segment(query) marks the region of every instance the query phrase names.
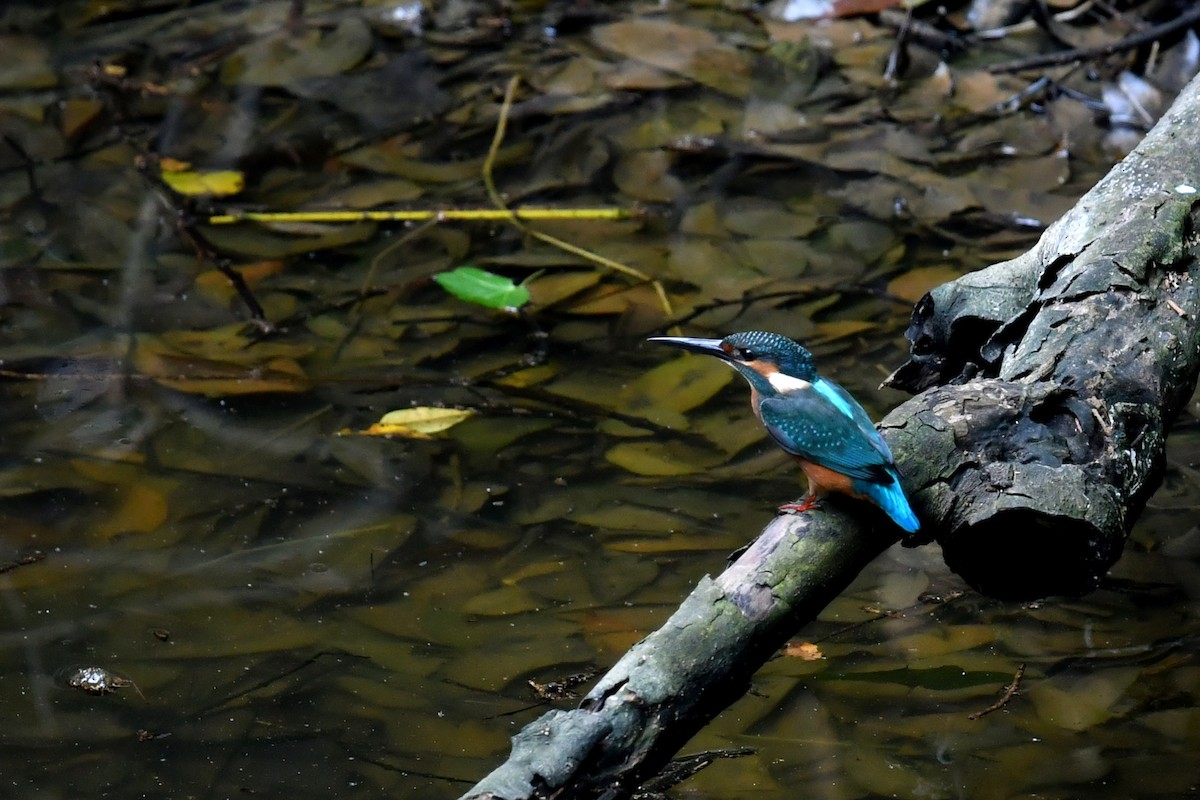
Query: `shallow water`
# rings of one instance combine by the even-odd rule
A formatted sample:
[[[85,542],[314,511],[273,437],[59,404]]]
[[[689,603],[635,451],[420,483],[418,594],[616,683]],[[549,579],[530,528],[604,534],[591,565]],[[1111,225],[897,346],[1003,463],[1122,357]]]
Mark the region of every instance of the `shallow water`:
[[[874,387],[903,357],[902,331],[911,302],[929,285],[1025,249],[1038,233],[1019,217],[1051,219],[1104,171],[1103,148],[1080,146],[1064,173],[1045,116],[1002,121],[1027,150],[1000,164],[927,123],[926,81],[914,78],[878,119],[875,95],[842,74],[886,49],[859,21],[822,33],[858,47],[760,60],[771,36],[745,16],[696,6],[668,15],[676,56],[637,61],[630,46],[665,30],[628,8],[597,19],[551,18],[552,7],[428,22],[422,32],[384,25],[374,5],[313,3],[289,24],[287,3],[98,12],[93,8],[7,10],[11,58],[0,71],[4,130],[12,141],[0,174],[0,321],[5,415],[0,423],[0,794],[16,797],[456,797],[505,757],[508,736],[546,710],[528,685],[607,666],[664,620],[703,574],[714,573],[800,489],[797,475],[767,443],[726,370],[639,343],[677,320],[697,336],[750,328],[775,328],[811,344],[823,373],[843,383],[878,417],[902,398]],[[1199,431],[1193,402],[1172,439],[1167,479],[1136,527],[1110,586],[1085,598],[1019,605],[980,598],[944,569],[935,546],[889,551],[797,638],[816,643],[824,659],[776,658],[757,675],[754,691],[715,721],[686,750],[753,746],[755,755],[719,762],[675,790],[684,797],[1182,797],[1200,792],[1200,673],[1195,644],[1200,625]],[[652,289],[502,225],[194,227],[244,275],[272,330],[256,323],[204,248],[176,226],[179,202],[137,166],[157,154],[245,172],[245,206],[489,205],[479,176],[514,64],[526,76],[497,165],[498,182],[509,198],[562,206],[655,204],[648,220],[539,226],[661,280],[675,307],[669,320]],[[468,262],[528,281],[535,304],[519,317],[449,298],[428,277]],[[354,436],[390,410],[413,406],[472,408],[475,416],[428,440]],[[106,669],[111,693],[93,694],[71,684],[82,668]],[[997,700],[1022,663],[1021,692],[1001,710],[970,720]],[[689,152],[680,136],[726,137]]]

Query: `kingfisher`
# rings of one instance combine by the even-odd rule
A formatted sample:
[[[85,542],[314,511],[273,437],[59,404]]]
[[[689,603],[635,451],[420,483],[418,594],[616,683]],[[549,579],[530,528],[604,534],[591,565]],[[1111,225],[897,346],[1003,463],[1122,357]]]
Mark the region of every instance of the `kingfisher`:
[[[875,503],[904,531],[914,533],[921,527],[903,491],[891,451],[860,404],[842,386],[818,376],[811,352],[793,340],[778,334],[760,330],[732,334],[722,339],[679,337],[653,337],[647,340],[716,357],[738,371],[750,383],[752,409],[774,441],[797,460],[808,481],[808,495],[801,501],[780,506],[781,511],[804,512],[818,505],[821,496],[835,491]]]

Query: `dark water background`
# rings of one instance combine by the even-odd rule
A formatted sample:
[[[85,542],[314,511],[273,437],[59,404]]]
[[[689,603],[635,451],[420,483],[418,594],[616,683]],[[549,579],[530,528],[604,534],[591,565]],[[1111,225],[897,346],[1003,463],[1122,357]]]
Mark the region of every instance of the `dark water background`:
[[[1028,81],[990,78],[960,62],[952,95],[927,53],[898,84],[877,77],[893,33],[867,20],[791,26],[701,2],[674,8],[442,5],[420,18],[411,6],[370,3],[11,4],[0,47],[0,368],[0,796],[17,798],[456,797],[506,756],[508,736],[544,711],[528,685],[610,665],[800,490],[798,476],[767,443],[727,372],[639,344],[677,321],[695,336],[769,327],[809,343],[824,373],[844,384],[878,417],[902,398],[875,387],[903,358],[907,312],[926,287],[1021,251],[1119,155],[1090,110],[1061,97],[1009,114],[994,108]],[[675,792],[702,798],[1178,798],[1200,794],[1200,553],[1197,404],[1191,403],[1172,440],[1165,483],[1137,525],[1109,586],[1084,598],[1011,605],[975,595],[943,567],[936,546],[889,551],[797,638],[818,643],[823,660],[779,657],[758,674],[754,692],[716,720],[686,750],[753,746],[756,755],[717,763]],[[659,279],[673,305],[667,315],[652,287],[502,224],[206,226],[157,180],[159,156],[243,173],[247,188],[230,202],[259,209],[490,206],[480,176],[510,74],[523,76],[494,173],[508,201],[568,207],[643,205],[654,212],[635,221],[536,226]],[[453,300],[429,276],[468,262],[529,283],[535,303],[519,318]],[[343,435],[410,405],[474,409],[471,419],[425,441]],[[268,324],[258,323],[215,266],[222,258],[244,274]],[[71,685],[88,666],[106,670],[115,691],[97,696]],[[1023,663],[1022,693],[1000,712],[968,719],[995,701]]]

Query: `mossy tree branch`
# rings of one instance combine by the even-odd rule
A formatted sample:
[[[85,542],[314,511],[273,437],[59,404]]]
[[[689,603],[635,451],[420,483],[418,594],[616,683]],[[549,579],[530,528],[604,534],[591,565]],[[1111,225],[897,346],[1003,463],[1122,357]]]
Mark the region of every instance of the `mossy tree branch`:
[[[914,357],[891,381],[924,392],[891,413],[883,426],[927,528],[942,542],[949,564],[985,592],[1013,597],[1089,590],[1119,555],[1128,527],[1158,482],[1167,427],[1193,388],[1197,371],[1200,259],[1194,187],[1200,187],[1200,82],[1193,81],[1142,144],[1046,233],[1029,254],[940,287],[919,303],[910,332]],[[744,554],[716,579],[705,578],[663,627],[632,648],[574,710],[549,712],[515,736],[510,758],[463,797],[470,798],[616,798],[628,796],[714,715],[742,695],[751,676],[781,644],[851,582],[863,566],[895,540],[882,517],[864,505],[828,501],[821,512],[775,519]]]

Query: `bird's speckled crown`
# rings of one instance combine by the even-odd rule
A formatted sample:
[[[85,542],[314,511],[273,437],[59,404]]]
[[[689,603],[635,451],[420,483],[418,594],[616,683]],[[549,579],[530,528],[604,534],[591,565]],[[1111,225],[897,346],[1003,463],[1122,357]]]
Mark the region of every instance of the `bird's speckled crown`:
[[[748,331],[731,334],[722,341],[735,350],[746,353],[746,360],[758,360],[770,362],[778,366],[781,371],[789,375],[809,380],[816,373],[811,352],[791,339],[776,333],[761,331]]]

